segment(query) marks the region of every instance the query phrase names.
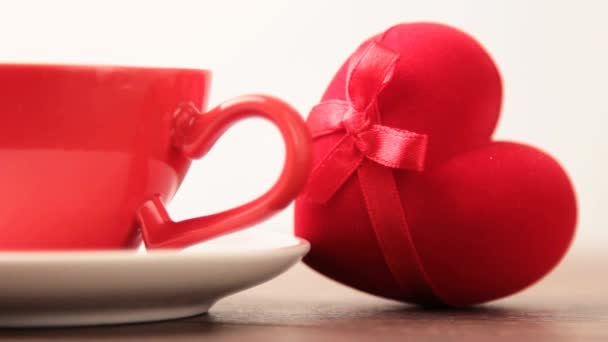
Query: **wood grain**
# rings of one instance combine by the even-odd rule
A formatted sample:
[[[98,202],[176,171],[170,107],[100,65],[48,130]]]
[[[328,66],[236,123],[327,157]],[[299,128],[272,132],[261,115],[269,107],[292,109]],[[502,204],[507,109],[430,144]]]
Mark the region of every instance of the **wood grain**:
[[[479,341],[608,341],[608,256],[597,255],[570,256],[557,270],[540,283],[518,295],[489,304],[464,310],[427,310],[366,295],[332,282],[300,265],[271,282],[220,301],[209,314],[181,320],[156,323],[101,327],[46,329],[0,329],[0,339],[80,341],[148,340],[153,341],[197,341],[204,337],[213,338],[218,341],[303,341],[307,340],[336,341],[370,340],[385,341],[399,340],[432,341],[466,340]]]

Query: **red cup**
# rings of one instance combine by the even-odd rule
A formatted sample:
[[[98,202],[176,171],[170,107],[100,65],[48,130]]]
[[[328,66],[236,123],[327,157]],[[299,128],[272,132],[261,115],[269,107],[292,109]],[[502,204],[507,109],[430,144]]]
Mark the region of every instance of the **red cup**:
[[[134,247],[143,240],[148,248],[179,248],[256,224],[281,210],[293,200],[306,182],[311,162],[310,137],[305,124],[297,112],[282,101],[265,95],[251,95],[234,98],[201,115],[209,91],[210,73],[203,70],[101,66],[20,65],[0,64],[0,226],[0,250],[112,249]],[[163,204],[172,198],[183,179],[192,160],[203,156],[229,126],[252,115],[268,119],[280,129],[286,148],[286,156],[282,174],[272,188],[256,200],[224,212],[179,222],[171,221]]]

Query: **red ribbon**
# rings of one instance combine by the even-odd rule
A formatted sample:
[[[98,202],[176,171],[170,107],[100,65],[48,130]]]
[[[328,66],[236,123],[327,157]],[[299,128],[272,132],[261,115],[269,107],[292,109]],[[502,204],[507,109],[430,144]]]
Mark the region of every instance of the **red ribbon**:
[[[371,42],[366,48],[358,50],[352,58],[347,77],[347,101],[331,100],[323,102],[313,108],[307,120],[314,139],[331,134],[344,134],[313,170],[305,194],[314,201],[324,203],[356,172],[365,202],[370,220],[390,271],[402,288],[427,288],[414,277],[405,279],[403,275],[412,274],[412,268],[423,274],[414,246],[394,178],[392,169],[422,170],[427,146],[427,135],[381,125],[377,101],[379,95],[393,77],[399,54],[375,42]],[[407,241],[411,248],[405,248],[402,241]],[[422,274],[418,279],[427,278]]]
[[[308,122],[314,138],[341,132],[346,133],[313,170],[306,193],[313,200],[323,203],[328,201],[333,195],[354,172],[362,167],[362,162],[366,159],[389,168],[400,169],[422,170],[427,146],[427,136],[425,135],[381,125],[377,102],[378,96],[392,78],[399,55],[375,42],[371,42],[366,48],[357,52],[351,60],[347,78],[347,100],[331,100],[323,102],[314,107],[309,115]]]

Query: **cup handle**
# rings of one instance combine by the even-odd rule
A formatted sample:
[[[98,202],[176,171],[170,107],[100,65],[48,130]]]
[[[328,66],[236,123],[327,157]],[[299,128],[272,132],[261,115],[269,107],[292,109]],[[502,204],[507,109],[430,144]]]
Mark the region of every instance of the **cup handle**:
[[[286,207],[298,194],[306,184],[311,165],[311,138],[305,122],[294,109],[282,101],[273,97],[262,95],[246,95],[227,101],[206,113],[202,114],[191,104],[178,110],[175,117],[174,143],[187,158],[197,159],[205,155],[224,132],[239,120],[254,116],[268,119],[278,127],[285,143],[285,161],[281,175],[271,189],[253,201],[223,212],[177,222],[171,220],[159,195],[144,203],[137,211],[137,216],[146,248],[180,248],[218,236],[251,226],[270,217]]]

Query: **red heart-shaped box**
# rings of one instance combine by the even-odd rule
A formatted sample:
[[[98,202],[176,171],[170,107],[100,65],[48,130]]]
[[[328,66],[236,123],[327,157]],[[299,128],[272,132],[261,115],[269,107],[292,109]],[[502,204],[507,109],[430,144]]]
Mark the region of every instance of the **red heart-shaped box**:
[[[489,55],[474,39],[459,30],[443,25],[428,23],[399,24],[363,43],[358,52],[374,41],[399,54],[392,79],[377,97],[377,107],[382,125],[428,135],[428,143],[424,172],[392,169],[393,176],[407,223],[406,238],[396,240],[373,229],[357,175],[353,173],[325,203],[317,203],[305,195],[297,199],[295,213],[296,234],[311,241],[312,250],[305,260],[311,267],[334,280],[373,294],[417,304],[461,306],[479,303],[510,295],[532,284],[551,270],[564,255],[573,238],[576,222],[576,201],[573,188],[564,170],[548,155],[532,147],[512,142],[497,142],[490,140],[499,116],[502,97],[501,79],[496,67]],[[334,77],[321,101],[346,100],[347,75],[351,56]],[[316,138],[314,142],[315,166],[322,160],[345,134],[337,133]],[[387,256],[401,255],[394,268],[387,266]],[[388,245],[394,246],[392,253],[382,246]]]

